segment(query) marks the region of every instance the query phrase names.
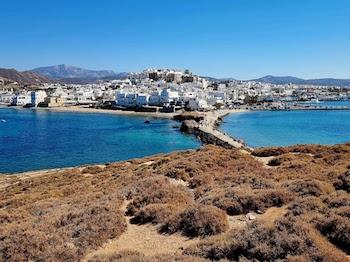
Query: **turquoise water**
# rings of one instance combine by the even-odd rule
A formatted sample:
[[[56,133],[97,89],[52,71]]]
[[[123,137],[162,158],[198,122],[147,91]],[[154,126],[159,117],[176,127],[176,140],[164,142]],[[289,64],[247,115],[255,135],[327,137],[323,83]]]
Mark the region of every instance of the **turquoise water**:
[[[184,135],[177,129],[172,127],[179,124],[171,120],[139,117],[135,117],[104,114],[77,113],[24,110],[1,108],[0,113],[0,173],[10,173],[52,168],[76,166],[83,164],[101,163],[122,160],[178,150],[198,148],[200,144],[194,137]],[[150,120],[150,124],[144,124],[145,119]]]
[[[259,111],[236,113],[230,115],[224,118],[224,123],[219,128],[234,137],[242,139],[249,145],[253,147],[274,146],[284,146],[296,144],[333,144],[350,142],[350,110],[344,110],[324,111],[310,110],[308,111]]]

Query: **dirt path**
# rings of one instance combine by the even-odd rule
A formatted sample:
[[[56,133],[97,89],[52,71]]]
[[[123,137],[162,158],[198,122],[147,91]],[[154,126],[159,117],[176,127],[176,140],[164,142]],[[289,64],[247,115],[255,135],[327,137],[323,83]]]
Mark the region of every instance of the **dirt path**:
[[[263,223],[266,225],[273,225],[274,221],[283,216],[287,211],[286,207],[284,206],[282,207],[273,207],[269,208],[262,214],[251,213],[255,219],[251,220],[249,219],[248,215],[240,215],[228,216],[228,221],[230,229],[235,229],[242,228],[246,226],[250,223],[254,221],[256,221],[259,223]]]
[[[163,235],[158,233],[157,227],[149,224],[142,225],[132,224],[130,222],[130,218],[126,216],[127,222],[127,231],[121,235],[118,239],[111,240],[101,248],[88,254],[82,261],[87,261],[95,255],[109,255],[128,250],[136,251],[142,253],[146,256],[151,256],[163,254],[175,254],[182,251],[182,250],[190,245],[197,243],[199,240],[198,238],[190,239],[179,234]],[[123,206],[123,210],[125,210],[128,203],[126,200]]]

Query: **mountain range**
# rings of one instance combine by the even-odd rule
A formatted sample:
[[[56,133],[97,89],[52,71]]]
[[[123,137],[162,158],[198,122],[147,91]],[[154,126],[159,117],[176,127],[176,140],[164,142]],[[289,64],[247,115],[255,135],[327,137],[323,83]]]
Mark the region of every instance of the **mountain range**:
[[[36,68],[30,71],[37,73],[38,73],[51,79],[57,80],[62,79],[98,79],[108,77],[118,77],[117,73],[111,70],[93,70],[85,69],[73,66],[63,64],[59,65],[43,67]]]
[[[310,79],[305,80],[307,79],[298,78],[290,76],[273,76],[270,75],[257,79],[250,80],[252,81],[275,84],[291,84],[306,85],[327,86],[335,86],[346,87],[350,87],[350,79],[338,79],[332,78]]]
[[[79,67],[67,65],[62,64],[62,65],[49,66],[45,67],[39,67],[30,71],[38,73],[51,79],[58,80],[65,82],[73,82],[90,81],[102,79],[106,80],[111,79],[119,79],[125,77],[128,73],[117,73],[111,70],[96,70],[84,69]]]
[[[43,67],[39,67],[29,71],[25,71],[21,72],[14,69],[4,69],[0,68],[0,78],[22,84],[35,84],[55,82],[59,82],[71,84],[83,84],[90,83],[101,80],[126,79],[130,74],[126,72],[117,73],[111,70],[91,70],[63,64],[59,65]],[[330,86],[350,87],[350,79],[320,78],[322,79],[305,79],[289,76],[275,76],[269,75],[261,78],[250,80],[258,82],[276,84],[288,84],[307,85]],[[210,77],[203,77],[209,80],[218,82],[232,80],[236,80],[233,78],[225,78],[221,79]]]

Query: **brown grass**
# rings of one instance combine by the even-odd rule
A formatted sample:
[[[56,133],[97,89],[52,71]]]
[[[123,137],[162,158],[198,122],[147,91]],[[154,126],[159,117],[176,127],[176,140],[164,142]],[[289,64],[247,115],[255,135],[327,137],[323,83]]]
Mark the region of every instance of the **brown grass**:
[[[178,232],[189,237],[200,236],[199,243],[177,254],[173,260],[167,256],[149,256],[131,251],[95,258],[91,261],[199,261],[205,259],[305,261],[341,261],[346,261],[345,254],[349,252],[349,231],[350,201],[349,188],[350,144],[330,146],[304,145],[282,148],[257,149],[253,153],[256,158],[238,151],[212,146],[205,146],[199,150],[166,154],[122,162],[52,172],[44,175],[4,178],[0,179],[0,261],[77,261],[108,243],[110,239],[116,240],[126,232],[127,219],[131,219],[134,227],[152,227],[155,235],[159,231],[170,233]],[[262,219],[257,218],[255,222],[247,221],[244,216],[249,212],[265,213]],[[281,207],[285,212],[274,218],[268,216],[271,207]],[[268,167],[258,160],[259,157],[272,157]],[[240,225],[229,230],[228,219],[232,223],[239,220]],[[128,199],[127,216],[122,209],[122,202]]]

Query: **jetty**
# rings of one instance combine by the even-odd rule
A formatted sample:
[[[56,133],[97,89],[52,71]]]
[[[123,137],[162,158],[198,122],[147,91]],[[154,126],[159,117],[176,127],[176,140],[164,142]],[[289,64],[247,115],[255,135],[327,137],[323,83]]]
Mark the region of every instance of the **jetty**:
[[[242,140],[236,139],[219,130],[218,127],[222,121],[223,117],[231,113],[240,112],[244,110],[240,110],[223,109],[219,110],[205,112],[192,112],[184,113],[173,118],[182,122],[180,130],[185,133],[193,134],[205,144],[214,144],[226,148],[230,149],[235,148],[240,149],[244,149],[248,151],[253,150],[247,146]]]

